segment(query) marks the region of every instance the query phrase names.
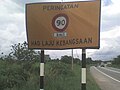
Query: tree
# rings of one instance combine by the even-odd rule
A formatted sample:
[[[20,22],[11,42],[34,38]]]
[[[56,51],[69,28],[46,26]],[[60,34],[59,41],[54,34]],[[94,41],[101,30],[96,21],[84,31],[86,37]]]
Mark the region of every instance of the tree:
[[[8,55],[12,56],[15,60],[34,60],[35,58],[36,53],[37,54],[34,50],[30,49],[28,49],[28,45],[25,41],[23,44],[20,44],[20,43],[12,45],[12,47],[11,51],[13,51]]]
[[[72,58],[73,57],[69,56],[66,55],[61,57],[61,62],[68,63],[66,64],[71,64]]]
[[[120,55],[118,55],[117,58],[114,58],[112,64],[116,64],[116,65],[120,64]]]
[[[75,64],[81,64],[81,62],[79,58],[74,58],[73,60]]]
[[[88,64],[92,64],[93,62],[92,58],[88,57],[87,59],[86,57],[86,63]]]

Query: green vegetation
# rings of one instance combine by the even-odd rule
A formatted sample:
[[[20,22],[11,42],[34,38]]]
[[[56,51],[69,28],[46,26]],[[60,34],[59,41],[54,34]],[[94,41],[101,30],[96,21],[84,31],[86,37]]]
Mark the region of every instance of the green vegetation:
[[[117,57],[113,59],[112,63],[112,67],[119,68],[120,68],[120,55],[117,56]]]
[[[4,60],[0,60],[0,90],[35,90],[39,89],[39,76],[38,72],[39,68],[37,67],[40,67],[36,64],[39,62],[35,62],[29,61],[31,62],[25,61],[17,61],[9,60],[11,61]],[[28,68],[29,66],[29,70]]]
[[[4,55],[2,52],[2,56],[0,59],[0,90],[39,90],[39,67],[40,53],[33,50],[29,50],[27,47],[27,43],[19,44],[21,43],[13,45],[11,51],[9,55]],[[59,59],[53,60],[47,59],[45,65],[45,90],[80,90],[81,86],[80,82],[81,82],[81,64],[79,59],[78,58],[74,58],[74,67],[72,71],[71,68],[71,56],[62,56],[60,60]],[[91,75],[88,67],[87,72],[87,90],[100,90],[99,88],[94,81],[94,80]],[[92,60],[90,59],[89,59],[90,61]]]
[[[61,62],[55,62],[53,61],[46,64],[46,70],[45,85],[46,85],[45,90],[81,90],[81,83],[80,85],[81,79],[81,69],[80,65],[76,64],[74,64],[74,68],[75,69],[71,70],[71,66],[72,65]],[[87,74],[87,90],[100,90],[100,89],[96,83],[95,82],[89,71],[89,69],[88,67]]]
[[[19,44],[15,44],[10,47],[12,47],[11,51],[8,55],[4,55],[4,53],[2,53],[2,55],[0,59],[0,90],[37,90],[37,89],[39,90],[39,61],[40,53],[33,50],[28,49],[27,44],[25,41],[23,44],[17,43]]]

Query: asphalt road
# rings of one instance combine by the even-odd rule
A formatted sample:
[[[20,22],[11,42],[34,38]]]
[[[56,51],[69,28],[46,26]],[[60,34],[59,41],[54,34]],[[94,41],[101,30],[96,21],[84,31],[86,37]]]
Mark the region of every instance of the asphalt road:
[[[101,89],[102,90],[120,90],[120,69],[111,68],[105,67],[96,67],[92,66],[90,69],[91,73],[93,76],[95,80]]]

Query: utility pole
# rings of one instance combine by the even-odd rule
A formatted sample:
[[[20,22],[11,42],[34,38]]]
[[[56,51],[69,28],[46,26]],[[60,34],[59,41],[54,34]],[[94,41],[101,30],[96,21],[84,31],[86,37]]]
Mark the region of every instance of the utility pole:
[[[72,71],[73,69],[73,48],[72,50]]]

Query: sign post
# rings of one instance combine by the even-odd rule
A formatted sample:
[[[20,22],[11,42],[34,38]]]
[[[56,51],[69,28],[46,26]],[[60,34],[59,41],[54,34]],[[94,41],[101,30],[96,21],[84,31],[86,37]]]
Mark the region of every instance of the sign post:
[[[41,50],[41,54],[40,67],[40,90],[44,90],[44,50]]]
[[[81,83],[81,90],[86,90],[86,49],[82,49],[82,70]]]

